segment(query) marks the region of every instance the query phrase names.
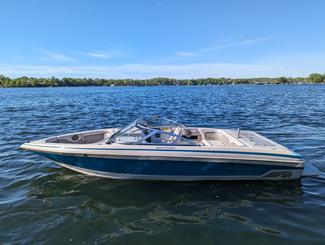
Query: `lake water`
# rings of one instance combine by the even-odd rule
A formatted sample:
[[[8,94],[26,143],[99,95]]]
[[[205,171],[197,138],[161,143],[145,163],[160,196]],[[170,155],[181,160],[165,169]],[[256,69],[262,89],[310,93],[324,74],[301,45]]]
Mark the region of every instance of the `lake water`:
[[[103,243],[122,244],[207,244],[289,244],[325,244],[325,86],[319,85],[260,86],[254,85],[234,86],[136,87],[43,88],[0,89],[0,244],[37,244],[99,244]],[[318,167],[322,173],[318,178],[308,177],[298,181],[262,182],[255,181],[225,182],[195,182],[191,183],[122,181],[88,177],[57,166],[53,162],[17,149],[22,142],[75,131],[121,126],[144,114],[167,116],[186,125],[208,126],[226,128],[242,128],[256,131],[300,153],[306,161]]]

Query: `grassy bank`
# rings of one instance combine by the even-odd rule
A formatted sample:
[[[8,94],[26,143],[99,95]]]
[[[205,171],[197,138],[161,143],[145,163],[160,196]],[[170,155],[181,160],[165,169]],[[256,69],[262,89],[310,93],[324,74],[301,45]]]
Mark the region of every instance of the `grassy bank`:
[[[61,78],[61,79],[53,77],[49,78],[37,78],[27,77],[11,78],[0,75],[0,87],[54,87],[77,86],[157,86],[180,85],[220,85],[243,84],[300,84],[309,83],[318,84],[325,83],[325,74],[314,73],[306,77],[295,77],[261,78],[238,79],[230,78],[213,78],[191,79],[154,78],[150,79],[103,79],[95,78],[97,79],[89,78]]]

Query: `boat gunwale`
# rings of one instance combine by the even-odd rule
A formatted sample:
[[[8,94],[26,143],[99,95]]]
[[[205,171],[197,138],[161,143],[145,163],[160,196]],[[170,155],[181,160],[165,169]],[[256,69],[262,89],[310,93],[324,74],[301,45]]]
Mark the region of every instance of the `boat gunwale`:
[[[209,150],[197,150],[175,149],[152,149],[118,148],[89,148],[81,147],[83,148],[69,147],[58,146],[40,145],[35,145],[30,143],[26,144],[31,147],[21,147],[35,152],[40,151],[48,153],[55,153],[63,155],[95,155],[103,157],[111,157],[109,156],[123,157],[127,156],[132,157],[143,157],[143,155],[121,154],[115,154],[110,151],[122,151],[137,152],[141,151],[146,152],[166,152],[170,153],[175,152],[197,153],[216,154],[224,154],[228,155],[232,154],[231,158],[226,157],[221,155],[212,157],[208,155],[204,156],[200,155],[200,156],[187,155],[183,157],[184,159],[189,158],[193,158],[212,159],[216,160],[220,159],[233,159],[240,160],[257,161],[280,162],[294,163],[298,164],[304,163],[302,158],[298,153],[293,152],[294,155],[275,153],[263,152],[231,151]],[[256,159],[248,158],[242,158],[234,156],[234,154],[241,155],[261,156],[270,157],[274,157],[273,159],[265,158]],[[166,155],[153,156],[156,157],[175,157],[175,155]],[[38,148],[46,148],[57,149],[58,151],[43,150]],[[99,154],[93,151],[104,151],[111,154]],[[94,152],[80,152],[80,150],[85,150],[92,151]],[[75,150],[75,152],[64,152],[67,150]]]

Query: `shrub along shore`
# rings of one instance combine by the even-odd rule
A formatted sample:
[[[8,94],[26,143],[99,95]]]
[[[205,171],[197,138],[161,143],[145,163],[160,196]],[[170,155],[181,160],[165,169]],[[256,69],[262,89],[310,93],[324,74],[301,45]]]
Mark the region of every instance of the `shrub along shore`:
[[[182,85],[223,85],[246,84],[325,84],[325,74],[313,73],[306,77],[294,77],[296,78],[289,77],[267,78],[249,78],[245,79],[237,78],[211,78],[189,79],[156,78],[148,79],[111,79],[89,78],[70,78],[66,77],[62,78],[57,78],[53,77],[49,78],[37,78],[27,77],[11,78],[0,75],[0,87],[57,87],[90,86],[168,86],[175,85],[173,86]]]

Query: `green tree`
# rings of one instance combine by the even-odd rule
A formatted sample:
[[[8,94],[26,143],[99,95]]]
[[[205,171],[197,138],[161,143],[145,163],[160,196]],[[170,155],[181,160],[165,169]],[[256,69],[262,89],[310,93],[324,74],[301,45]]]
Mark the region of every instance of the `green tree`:
[[[283,84],[288,83],[288,79],[285,77],[279,77],[278,80],[280,84]]]
[[[323,83],[325,79],[325,76],[321,74],[317,73],[313,73],[309,75],[308,80],[309,82],[316,83]]]
[[[6,83],[7,84],[9,82],[10,78],[8,77],[2,76],[4,75],[0,75],[0,87],[4,87]]]

